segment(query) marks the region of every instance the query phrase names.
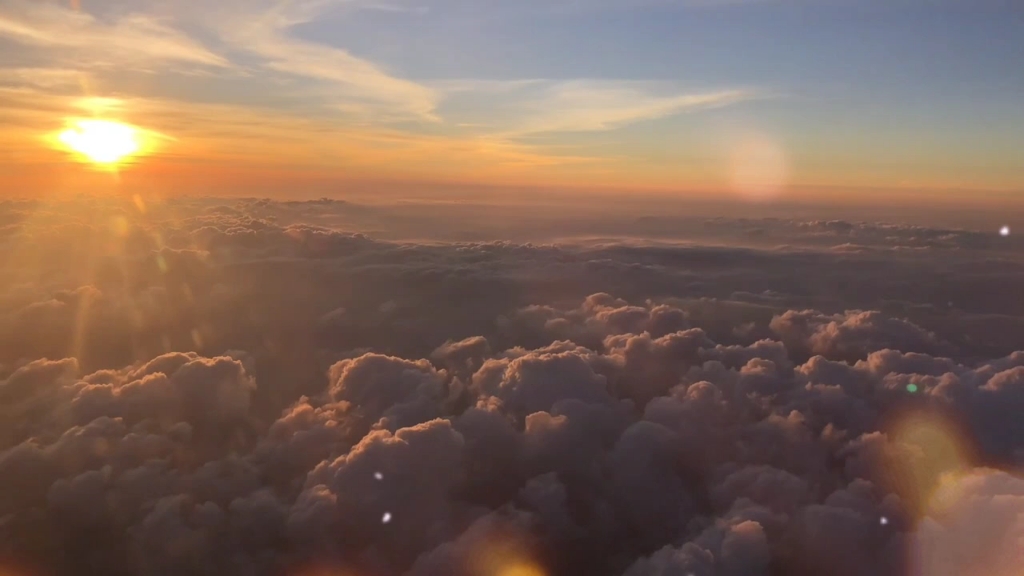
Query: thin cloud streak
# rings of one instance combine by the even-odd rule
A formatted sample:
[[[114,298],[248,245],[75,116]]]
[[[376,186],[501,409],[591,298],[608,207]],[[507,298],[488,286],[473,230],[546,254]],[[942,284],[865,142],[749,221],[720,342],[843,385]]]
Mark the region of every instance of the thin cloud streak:
[[[755,93],[741,90],[731,90],[694,94],[681,94],[669,96],[655,96],[629,86],[612,83],[584,82],[565,82],[550,90],[542,110],[535,116],[527,120],[520,132],[524,134],[546,132],[581,132],[610,130],[634,123],[662,118],[690,111],[727,106],[755,98]]]
[[[582,79],[564,81],[542,80],[457,80],[435,84],[450,98],[474,96],[497,98],[493,105],[502,109],[504,118],[491,119],[486,125],[496,126],[495,122],[504,121],[505,128],[498,130],[503,137],[513,138],[540,134],[607,131],[618,129],[636,123],[670,117],[679,114],[729,106],[768,96],[764,90],[733,88],[699,92],[686,91],[680,87],[650,82],[605,79],[601,80]]]
[[[0,138],[0,153],[36,165],[60,158],[44,138],[69,118],[100,115],[131,123],[177,139],[156,149],[147,162],[172,162],[210,172],[217,161],[234,166],[268,167],[369,177],[397,172],[424,177],[489,182],[545,182],[545,177],[578,182],[625,177],[632,159],[620,149],[597,153],[571,138],[574,133],[605,131],[703,109],[733,105],[758,96],[754,91],[735,89],[695,92],[676,84],[608,79],[453,79],[411,80],[397,76],[377,63],[354,55],[343,46],[304,39],[302,27],[333,11],[373,9],[372,3],[325,0],[243,3],[230,0],[213,8],[186,1],[169,12],[155,4],[132,6],[132,12],[98,0],[74,11],[56,4],[13,0],[0,14],[0,37],[21,45],[17,51],[0,56],[0,118],[9,128]],[[127,88],[130,74],[207,72],[213,82],[239,81],[260,92],[256,98],[232,88],[209,99],[210,84],[182,77],[171,93],[158,83],[145,82],[145,93]],[[42,145],[26,150],[25,141],[39,141]]]
[[[154,98],[100,99],[51,94],[31,88],[0,88],[0,120],[10,128],[0,135],[0,165],[5,158],[17,159],[23,168],[59,161],[62,154],[39,136],[57,128],[52,119],[91,116],[97,109],[153,133],[164,135],[137,169],[146,172],[146,165],[177,165],[185,181],[204,175],[222,182],[219,174],[244,169],[254,174],[278,170],[290,170],[297,179],[314,173],[336,178],[373,177],[385,173],[417,178],[486,180],[496,178],[539,179],[550,172],[598,164],[606,159],[541,148],[492,136],[453,136],[421,134],[379,126],[353,126],[341,119],[291,114],[266,107],[198,103]],[[38,140],[40,145],[29,155],[24,142]]]
[[[263,60],[260,65],[267,70],[322,82],[328,85],[327,97],[333,107],[348,110],[369,110],[389,119],[413,118],[435,122],[439,120],[434,112],[438,102],[438,95],[428,87],[390,75],[371,62],[354,56],[344,49],[300,39],[288,34],[289,28],[312,20],[329,2],[307,2],[281,5],[259,17],[239,25],[240,17],[225,18],[215,26],[225,42],[235,48],[257,56]]]
[[[119,65],[142,65],[156,62],[190,64],[209,67],[228,68],[230,64],[227,59],[214,53],[190,37],[158,20],[142,14],[131,14],[120,17],[111,24],[102,22],[88,13],[75,11],[48,3],[13,0],[0,13],[0,35],[21,44],[49,49],[74,48],[75,52],[70,56],[65,52],[49,55],[58,60],[66,60],[84,67]]]
[[[77,70],[68,68],[0,68],[0,86],[12,85],[17,86],[29,86],[48,89],[57,89],[81,85],[83,73]]]

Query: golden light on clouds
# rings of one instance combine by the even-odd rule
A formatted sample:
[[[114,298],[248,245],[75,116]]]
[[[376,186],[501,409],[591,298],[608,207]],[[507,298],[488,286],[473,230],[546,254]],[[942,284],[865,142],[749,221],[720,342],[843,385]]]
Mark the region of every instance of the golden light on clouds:
[[[90,162],[98,164],[115,164],[123,161],[138,153],[141,149],[141,132],[132,126],[115,121],[93,120],[75,120],[71,126],[58,135],[58,140],[66,149],[79,155]]]
[[[498,576],[545,576],[545,572],[535,565],[527,562],[523,562],[519,563],[513,563],[510,565],[501,567],[498,572]]]
[[[916,576],[1020,576],[1024,553],[1024,480],[1007,472],[976,467],[978,454],[973,438],[961,422],[947,415],[931,412],[911,412],[897,416],[885,429],[890,446],[888,455],[878,462],[884,469],[882,488],[897,493],[914,521],[914,528],[904,541],[908,574]]]
[[[470,528],[464,538],[465,552],[459,560],[466,573],[481,576],[546,576],[547,572],[537,560],[533,546],[529,536],[523,529],[523,525],[485,521]]]

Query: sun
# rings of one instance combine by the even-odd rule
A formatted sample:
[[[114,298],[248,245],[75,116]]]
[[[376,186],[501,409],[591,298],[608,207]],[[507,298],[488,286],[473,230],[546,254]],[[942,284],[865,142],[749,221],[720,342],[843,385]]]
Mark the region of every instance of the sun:
[[[93,163],[106,165],[115,164],[137,153],[141,149],[139,131],[132,126],[114,121],[89,119],[75,121],[69,128],[59,134],[58,139],[70,150],[80,154]]]

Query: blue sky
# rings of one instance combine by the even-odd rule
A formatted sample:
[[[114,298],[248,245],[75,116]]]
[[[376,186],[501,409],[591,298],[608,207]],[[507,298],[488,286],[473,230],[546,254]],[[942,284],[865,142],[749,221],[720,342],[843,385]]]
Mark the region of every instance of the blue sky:
[[[771,189],[774,194],[791,187],[864,186],[927,189],[1021,190],[1024,185],[1024,9],[998,1],[763,0],[421,1],[305,0],[240,2],[83,0],[79,3],[0,0],[0,119],[16,119],[20,129],[0,139],[0,150],[25,146],[24,138],[82,113],[111,116],[167,137],[148,163],[202,164],[234,167],[280,165],[282,175],[316,172],[321,177],[400,175],[414,179],[585,185],[600,183],[700,190]],[[736,182],[738,172],[750,173],[745,184]]]

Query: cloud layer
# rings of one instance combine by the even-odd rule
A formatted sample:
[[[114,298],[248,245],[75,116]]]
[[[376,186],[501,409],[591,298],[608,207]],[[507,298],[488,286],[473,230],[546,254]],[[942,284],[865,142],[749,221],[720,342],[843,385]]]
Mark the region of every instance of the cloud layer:
[[[66,574],[228,574],[357,573],[411,575],[530,573],[619,575],[1012,574],[1019,564],[1024,454],[1024,357],[1019,308],[1007,306],[997,320],[981,279],[1020,285],[1019,246],[986,245],[966,232],[837,222],[757,222],[791,244],[783,249],[577,242],[552,243],[388,241],[333,225],[352,217],[367,226],[413,226],[398,210],[334,201],[298,202],[191,200],[157,203],[83,199],[58,203],[6,203],[0,209],[4,252],[0,328],[0,561],[13,569]],[[751,222],[714,220],[708,226],[747,240]],[[954,306],[936,307],[937,286],[921,279],[947,277]],[[994,339],[970,339],[973,321]],[[459,220],[434,216],[452,230]]]

